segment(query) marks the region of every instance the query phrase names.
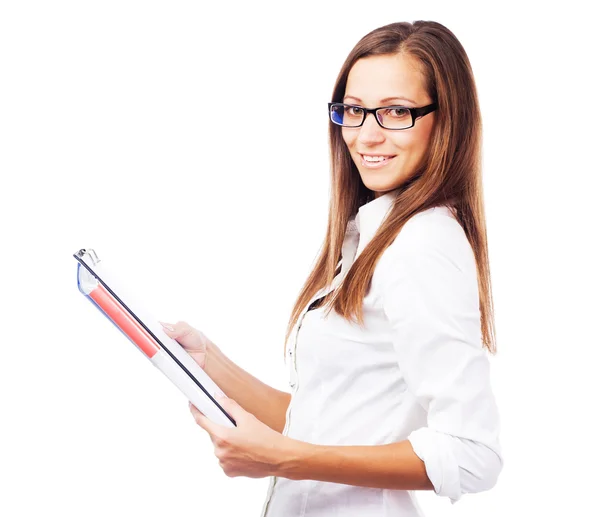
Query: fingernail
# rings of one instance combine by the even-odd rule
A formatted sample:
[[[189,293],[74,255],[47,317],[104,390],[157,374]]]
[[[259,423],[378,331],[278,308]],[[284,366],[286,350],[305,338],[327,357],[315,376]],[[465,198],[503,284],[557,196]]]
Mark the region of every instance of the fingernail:
[[[160,321],[158,322],[167,330],[172,332],[174,331],[174,327],[168,324],[164,323]]]

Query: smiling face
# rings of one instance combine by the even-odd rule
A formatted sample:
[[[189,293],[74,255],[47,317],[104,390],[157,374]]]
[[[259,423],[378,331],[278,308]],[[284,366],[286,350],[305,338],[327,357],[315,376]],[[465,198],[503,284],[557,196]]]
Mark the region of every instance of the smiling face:
[[[376,197],[399,187],[412,176],[424,157],[435,121],[435,111],[415,120],[415,124],[412,128],[401,130],[388,130],[379,126],[373,114],[368,114],[362,126],[358,128],[342,127],[342,135],[363,182],[366,187],[374,192]],[[359,59],[350,70],[343,102],[369,108],[392,106],[420,107],[430,104],[432,100],[425,90],[424,79],[418,67],[418,62],[409,55],[394,54],[390,55],[375,56]]]

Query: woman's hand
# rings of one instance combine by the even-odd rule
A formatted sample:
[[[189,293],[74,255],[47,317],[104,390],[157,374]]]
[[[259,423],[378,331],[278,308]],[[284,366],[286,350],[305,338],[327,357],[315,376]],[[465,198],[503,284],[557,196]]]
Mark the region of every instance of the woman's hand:
[[[216,399],[226,412],[236,421],[237,427],[233,428],[222,426],[211,421],[206,416],[190,403],[190,409],[197,424],[208,432],[215,449],[215,454],[219,460],[219,464],[226,475],[230,477],[243,476],[253,478],[260,478],[273,475],[279,475],[284,463],[295,456],[294,447],[297,442],[275,431],[260,421],[253,415],[247,412],[232,399],[218,395]]]
[[[203,370],[206,366],[207,356],[209,346],[215,346],[202,332],[192,327],[186,322],[180,321],[174,324],[159,322],[163,327],[166,334],[177,341],[189,354],[198,364]]]

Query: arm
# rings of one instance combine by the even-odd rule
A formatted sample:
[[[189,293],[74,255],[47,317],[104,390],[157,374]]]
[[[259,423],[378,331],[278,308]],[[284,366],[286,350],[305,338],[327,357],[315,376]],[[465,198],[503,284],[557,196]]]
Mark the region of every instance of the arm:
[[[180,321],[174,324],[162,323],[166,334],[177,341],[229,398],[233,399],[244,409],[273,430],[282,433],[285,423],[287,409],[291,399],[291,395],[268,386],[238,366],[225,355],[213,342],[200,331],[192,327],[186,322]]]
[[[401,442],[372,446],[326,446],[309,444],[276,433],[237,406],[233,400],[224,399],[223,404],[240,425],[235,429],[223,428],[196,414],[197,422],[210,433],[221,465],[227,475],[257,477],[272,475],[298,480],[307,479],[369,487],[407,490],[430,489],[456,503],[462,494],[486,490],[494,486],[502,467],[498,435],[499,425],[497,409],[490,385],[489,366],[481,341],[477,277],[474,257],[461,227],[450,219],[426,221],[423,217],[423,226],[407,225],[382,257],[373,277],[372,286],[379,299],[389,325],[390,338],[397,356],[398,366],[413,399],[427,417],[426,424],[416,429]]]
[[[239,405],[275,431],[282,433],[285,423],[287,410],[292,395],[269,386],[247,372],[233,362],[212,342],[207,342],[207,348],[206,361],[204,370],[226,394],[230,398],[234,399]]]
[[[454,503],[465,493],[478,492],[493,487],[502,468],[502,458],[498,439],[499,416],[490,381],[489,362],[482,344],[477,272],[475,258],[462,228],[453,218],[440,215],[432,218],[422,217],[408,222],[382,258],[378,282],[384,311],[388,320],[400,370],[405,378],[408,389],[427,414],[427,424],[411,433],[408,437],[414,452],[423,462],[436,494],[449,497]]]
[[[405,489],[432,489],[455,502],[465,493],[482,491],[494,486],[502,466],[498,436],[499,424],[497,410],[490,384],[488,360],[482,347],[476,266],[470,246],[462,229],[453,219],[442,216],[434,219],[417,219],[407,224],[397,239],[382,257],[373,279],[373,286],[380,295],[398,360],[398,365],[411,393],[427,414],[427,425],[415,430],[404,441],[380,446],[318,446],[296,441],[289,443],[286,456],[275,468],[281,476],[293,479],[309,479],[378,488]]]
[[[315,445],[294,440],[291,445],[288,456],[275,470],[275,475],[295,480],[310,479],[365,487],[406,490],[428,490],[433,489],[423,462],[414,452],[408,440],[385,445],[369,446],[327,446]]]

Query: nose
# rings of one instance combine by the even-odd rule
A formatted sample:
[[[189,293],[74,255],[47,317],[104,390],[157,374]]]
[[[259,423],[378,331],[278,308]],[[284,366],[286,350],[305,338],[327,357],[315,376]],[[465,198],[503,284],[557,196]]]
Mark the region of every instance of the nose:
[[[365,145],[371,145],[381,143],[385,140],[385,136],[383,128],[380,127],[373,113],[368,113],[364,122],[360,129],[358,140],[361,143]]]

